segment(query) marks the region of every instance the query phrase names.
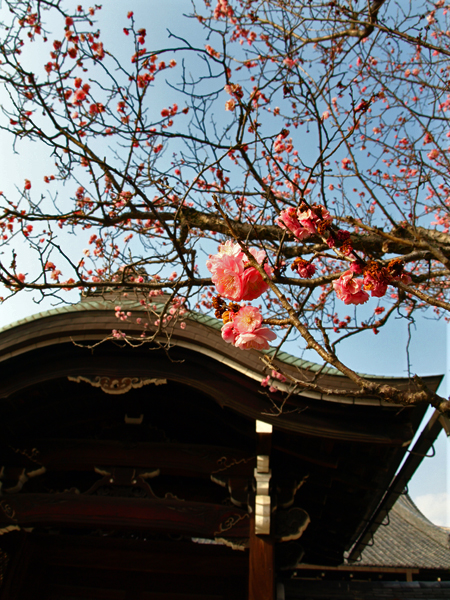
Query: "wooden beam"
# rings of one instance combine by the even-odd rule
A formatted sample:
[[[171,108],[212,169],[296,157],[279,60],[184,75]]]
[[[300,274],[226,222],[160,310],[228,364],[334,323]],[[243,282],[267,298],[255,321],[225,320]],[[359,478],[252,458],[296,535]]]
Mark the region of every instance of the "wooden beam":
[[[106,537],[36,534],[32,533],[31,540],[35,553],[36,559],[47,565],[54,567],[68,567],[84,571],[98,569],[135,573],[188,575],[198,571],[219,578],[231,573],[235,576],[247,578],[248,561],[245,552],[233,550],[227,546],[195,543],[187,540],[141,540]]]
[[[131,446],[120,442],[108,441],[74,440],[53,439],[51,440],[34,440],[33,445],[39,451],[35,456],[36,464],[45,466],[47,470],[62,471],[74,470],[81,471],[92,471],[94,467],[107,466],[160,469],[162,474],[209,477],[215,473],[226,473],[227,477],[252,477],[256,461],[255,456],[248,456],[238,449],[194,444],[138,443]]]
[[[166,499],[152,499],[94,496],[85,496],[80,494],[68,493],[44,494],[24,493],[4,496],[0,505],[0,529],[12,525],[23,527],[40,526],[79,527],[95,527],[128,530],[149,531],[208,538],[223,537],[249,537],[249,516],[247,511],[222,505]]]
[[[327,571],[334,572],[345,572],[364,573],[368,572],[381,573],[406,574],[407,571],[411,571],[412,574],[419,574],[420,568],[398,567],[373,566],[354,564],[356,565],[341,565],[337,566],[319,565],[312,565],[306,563],[296,564],[295,571],[320,571],[326,573]],[[301,576],[297,577],[301,579]]]

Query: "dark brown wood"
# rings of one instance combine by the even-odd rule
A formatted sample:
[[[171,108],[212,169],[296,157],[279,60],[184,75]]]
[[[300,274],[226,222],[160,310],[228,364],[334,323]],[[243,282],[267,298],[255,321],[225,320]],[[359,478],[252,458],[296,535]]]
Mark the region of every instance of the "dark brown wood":
[[[149,531],[208,538],[221,537],[248,537],[249,518],[247,512],[237,508],[214,504],[200,503],[167,499],[158,500],[154,499],[91,496],[69,493],[47,494],[30,494],[6,495],[0,505],[0,526],[17,525],[22,527],[37,526],[84,527],[96,527],[126,530]]]
[[[247,577],[248,571],[246,552],[233,550],[227,546],[221,545],[196,543],[185,540],[137,540],[108,537],[32,534],[32,545],[37,559],[57,568],[69,567],[83,571],[98,568],[120,571],[165,575],[175,572],[180,575],[188,575],[196,571],[202,572],[213,577],[227,576],[230,572],[236,577]]]
[[[256,464],[255,457],[245,455],[242,451],[232,448],[191,444],[143,443],[128,444],[110,441],[47,439],[32,442],[39,452],[34,459],[39,462],[36,466],[43,465],[48,470],[66,470],[92,471],[94,467],[107,466],[160,469],[162,474],[190,476],[203,476],[209,478],[211,474],[226,473],[227,477],[251,477]]]
[[[32,561],[33,550],[29,543],[28,534],[23,531],[5,534],[9,536],[13,536],[13,542],[12,547],[9,553],[10,557],[10,561],[8,565],[2,587],[0,590],[0,600],[20,600],[22,597],[22,592],[28,570]],[[6,542],[12,542],[9,538]]]
[[[252,515],[250,519],[250,537],[249,560],[249,600],[274,600],[275,596],[274,552],[274,544],[271,536],[257,536],[254,532],[254,516]]]
[[[257,455],[270,455],[272,446],[272,433],[257,433]]]
[[[80,587],[74,588],[72,586],[58,585],[54,585],[45,600],[62,600],[66,599],[71,600],[76,592],[77,598],[82,598],[85,600],[135,600],[136,593],[121,590]],[[140,591],[138,596],[139,600],[224,600],[224,595],[219,595],[203,594],[200,596],[196,593],[194,594],[186,593],[157,593]]]
[[[245,552],[235,551],[225,546],[194,543],[183,540],[141,540],[105,536],[55,535],[30,533],[27,537],[27,553],[31,558],[15,578],[15,585],[9,586],[9,590],[19,590],[18,594],[1,596],[1,600],[106,600],[243,600],[247,600],[248,558]]]

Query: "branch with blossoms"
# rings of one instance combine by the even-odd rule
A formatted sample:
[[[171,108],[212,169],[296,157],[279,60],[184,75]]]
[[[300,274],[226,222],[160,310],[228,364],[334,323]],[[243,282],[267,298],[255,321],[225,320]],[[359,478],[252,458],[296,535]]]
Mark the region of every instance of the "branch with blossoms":
[[[339,360],[318,318],[316,324],[323,337],[323,345],[316,341],[306,326],[301,323],[293,308],[271,279],[273,271],[269,265],[265,252],[249,248],[237,237],[229,223],[230,232],[238,241],[234,243],[230,240],[220,245],[218,253],[210,256],[206,264],[218,294],[213,301],[216,317],[223,319],[222,339],[243,350],[269,350],[269,341],[276,340],[276,333],[262,326],[263,318],[258,308],[238,303],[257,299],[269,288],[278,296],[283,307],[289,314],[291,323],[297,329],[308,344],[313,349],[329,364],[335,367],[358,385],[362,394],[370,394],[386,401],[408,405],[427,401],[441,411],[450,411],[450,403],[430,390],[417,377],[416,384],[420,391],[401,391],[392,386],[379,384],[362,377]],[[317,232],[324,237],[331,248],[336,247],[336,241],[342,242],[336,251],[346,257],[351,255],[351,268],[340,276],[333,284],[337,297],[347,304],[362,304],[368,301],[369,295],[364,288],[370,291],[372,296],[381,297],[386,293],[388,284],[400,280],[410,283],[410,277],[403,272],[403,262],[394,260],[386,269],[373,261],[366,264],[353,250],[348,243],[348,237],[333,231],[329,212],[322,206],[309,207],[303,202],[295,213],[290,208],[276,220],[281,228],[287,228],[300,240]],[[319,385],[292,379],[292,383],[328,395],[334,391]],[[223,217],[228,219],[215,196],[215,205]],[[297,265],[293,267],[301,271],[300,275],[305,276],[307,267]],[[364,279],[354,279],[355,273],[364,273]],[[351,394],[351,390],[341,391],[341,395]],[[227,305],[223,298],[234,301]],[[267,386],[267,378],[262,383]],[[315,273],[310,269],[311,276]]]

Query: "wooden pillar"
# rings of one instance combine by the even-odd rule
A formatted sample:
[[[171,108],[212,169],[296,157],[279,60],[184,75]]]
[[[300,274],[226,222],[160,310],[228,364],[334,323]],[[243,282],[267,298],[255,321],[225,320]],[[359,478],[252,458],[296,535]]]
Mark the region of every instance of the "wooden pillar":
[[[254,513],[252,513],[250,520],[250,537],[249,560],[249,600],[275,600],[274,554],[274,546],[272,537],[268,535],[256,535],[255,530]]]
[[[272,427],[257,420],[256,425],[257,440],[256,444],[257,466],[255,470],[256,490],[256,497],[252,495],[251,503],[252,511],[250,518],[249,578],[249,600],[275,600],[274,548],[273,538],[270,534],[271,526],[270,492],[269,485],[271,474],[269,466],[271,446],[271,437]],[[257,523],[255,528],[255,514]],[[255,530],[261,532],[256,534]]]

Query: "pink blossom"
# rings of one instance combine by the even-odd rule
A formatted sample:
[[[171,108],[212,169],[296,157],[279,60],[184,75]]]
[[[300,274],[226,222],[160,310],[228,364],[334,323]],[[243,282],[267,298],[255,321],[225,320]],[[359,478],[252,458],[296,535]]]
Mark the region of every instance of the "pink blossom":
[[[316,232],[318,223],[321,222],[325,222],[327,223],[332,221],[332,218],[328,210],[327,210],[322,206],[315,206],[319,213],[312,209],[307,209],[304,204],[305,209],[303,211],[301,206],[297,211],[298,219],[300,223],[309,233],[313,234]]]
[[[261,265],[266,258],[266,254],[264,250],[259,250],[255,248],[250,248],[249,251],[250,253],[256,261],[257,263]],[[247,263],[249,262],[247,258],[247,257],[244,256],[244,262]]]
[[[262,295],[269,287],[268,283],[264,281],[261,275],[253,266],[249,268],[245,269],[244,273],[242,277],[242,286],[243,290],[241,299],[246,301],[250,301],[256,299]]]
[[[234,344],[237,347],[241,349],[256,349],[258,350],[269,349],[270,347],[268,342],[276,339],[276,334],[271,330],[267,328],[259,328],[252,332],[240,334],[236,337]]]
[[[307,264],[304,264],[299,262],[296,266],[297,271],[300,277],[303,278],[308,279],[312,277],[315,273],[316,269],[315,265],[308,263],[305,261],[303,262]]]
[[[241,250],[240,246],[228,240],[225,244],[219,246],[219,252],[215,255],[211,255],[206,264],[207,268],[212,274],[212,280],[216,287],[217,293],[226,298],[236,301],[244,300],[249,301],[257,298],[268,289],[268,285],[256,268],[248,266],[248,259]],[[258,263],[262,264],[267,258],[264,250],[259,250],[252,248],[250,252]],[[269,277],[273,274],[270,266],[265,263],[264,270]]]
[[[387,290],[387,282],[379,280],[375,278],[369,273],[365,273],[364,278],[364,284],[366,288],[370,290],[372,297],[380,297],[384,296]]]
[[[269,383],[270,377],[268,374],[263,380],[262,378],[260,385],[264,387],[267,387]]]
[[[277,379],[282,382],[284,382],[286,381],[286,377],[281,373],[277,372],[279,371],[272,370],[271,374],[272,378]]]
[[[262,316],[258,308],[251,306],[243,306],[239,311],[234,318],[234,328],[239,334],[251,332],[260,327],[262,323]]]
[[[268,283],[266,283],[260,273],[253,267],[246,267],[242,278],[243,288],[243,295],[242,300],[249,301],[256,299],[264,293],[269,287]],[[267,257],[264,250],[258,250],[252,247],[249,251],[259,265],[263,264]],[[273,270],[266,262],[264,269],[268,277],[271,277]],[[243,255],[244,265],[248,265],[248,259]]]
[[[229,321],[229,322],[223,325],[222,328],[222,337],[225,342],[230,343],[234,345],[237,335],[236,331],[234,329],[234,325],[233,321]]]
[[[217,292],[222,296],[231,300],[238,301],[242,300],[243,294],[243,285],[242,281],[243,269],[243,263],[242,259],[227,255],[223,255],[220,259],[216,260],[212,274],[212,282],[215,284]]]
[[[339,299],[343,300],[345,304],[363,304],[369,299],[369,295],[362,289],[363,285],[363,279],[354,279],[352,271],[348,270],[341,275],[338,280],[333,281],[333,286]]]
[[[243,260],[244,255],[238,243],[234,243],[230,240],[228,240],[223,244],[219,245],[218,249],[218,253],[215,255],[210,255],[209,259],[206,263],[206,266],[210,272],[214,274],[216,269],[216,265],[220,265],[222,257],[227,255]]]
[[[256,349],[260,350],[269,348],[269,341],[276,339],[276,334],[268,328],[261,327],[262,321],[262,316],[258,308],[249,306],[245,306],[240,309],[238,313],[231,315],[231,320],[224,324],[222,328],[222,338],[227,342],[232,344],[241,349]]]
[[[73,103],[77,105],[80,105],[86,98],[86,92],[82,89],[76,89],[72,96],[71,101]]]
[[[317,216],[312,210],[308,209],[304,211],[298,210],[298,219],[302,227],[307,230],[309,234],[314,234],[316,231],[316,223],[318,220]]]
[[[360,263],[356,261],[353,261],[350,266],[350,270],[355,274],[361,274],[363,271],[363,265]]]
[[[289,207],[281,212],[279,217],[276,218],[275,221],[281,228],[291,231],[299,240],[309,237],[310,233],[307,229],[304,228],[297,217],[297,212],[295,208]]]
[[[348,170],[351,162],[352,161],[348,158],[344,158],[343,160],[342,158],[341,164],[343,169]]]
[[[288,57],[286,57],[282,62],[290,68],[294,67],[296,63],[296,60],[294,60]]]

